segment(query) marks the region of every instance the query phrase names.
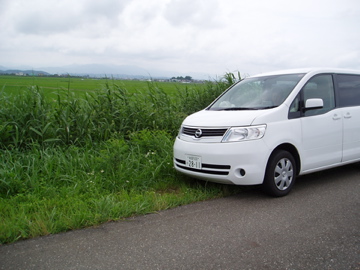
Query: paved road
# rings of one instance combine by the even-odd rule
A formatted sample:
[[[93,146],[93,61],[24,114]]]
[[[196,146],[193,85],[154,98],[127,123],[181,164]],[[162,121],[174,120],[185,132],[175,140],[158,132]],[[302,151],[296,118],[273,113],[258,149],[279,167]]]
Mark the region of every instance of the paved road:
[[[81,230],[24,241],[9,245],[0,246],[0,269],[175,269],[326,269],[330,270],[349,269],[360,269],[360,168],[349,166],[307,176],[301,177],[290,196],[282,198],[270,198],[262,194],[257,187],[232,197],[197,203],[153,214],[130,219],[125,221],[109,223],[99,227]]]

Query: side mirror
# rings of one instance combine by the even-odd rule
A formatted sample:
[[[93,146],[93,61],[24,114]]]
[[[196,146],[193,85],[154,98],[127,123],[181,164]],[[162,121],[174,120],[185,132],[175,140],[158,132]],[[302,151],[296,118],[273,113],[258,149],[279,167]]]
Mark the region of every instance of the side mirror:
[[[314,98],[310,99],[307,99],[305,103],[305,110],[318,109],[319,109],[323,108],[324,104],[323,100],[320,98]]]

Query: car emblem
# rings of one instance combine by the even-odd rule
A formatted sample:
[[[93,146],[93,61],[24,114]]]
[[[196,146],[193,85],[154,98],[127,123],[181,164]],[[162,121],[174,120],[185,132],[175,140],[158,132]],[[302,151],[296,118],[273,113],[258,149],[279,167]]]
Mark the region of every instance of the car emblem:
[[[194,134],[195,138],[200,138],[202,135],[202,130],[201,129],[197,129],[195,132],[195,136]]]

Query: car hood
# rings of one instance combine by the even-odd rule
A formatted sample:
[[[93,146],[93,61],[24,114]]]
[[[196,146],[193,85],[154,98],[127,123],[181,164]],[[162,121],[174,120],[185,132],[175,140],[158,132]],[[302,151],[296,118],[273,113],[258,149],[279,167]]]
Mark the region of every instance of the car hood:
[[[189,116],[184,120],[183,125],[189,126],[202,127],[223,127],[240,126],[244,126],[251,125],[255,118],[259,116],[265,112],[261,110],[223,111],[217,111],[203,110]]]

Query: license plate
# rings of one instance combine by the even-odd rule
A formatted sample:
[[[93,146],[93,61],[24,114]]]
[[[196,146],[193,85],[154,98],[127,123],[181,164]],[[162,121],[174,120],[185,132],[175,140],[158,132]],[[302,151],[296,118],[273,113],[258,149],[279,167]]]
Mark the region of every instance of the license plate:
[[[201,161],[201,157],[199,156],[186,155],[186,166],[190,168],[199,169],[203,168],[202,167]]]

